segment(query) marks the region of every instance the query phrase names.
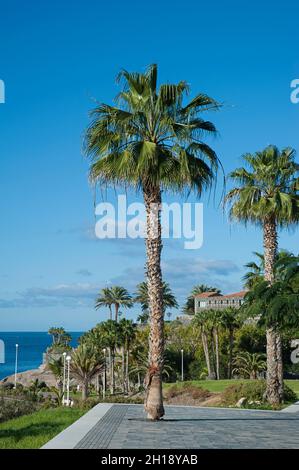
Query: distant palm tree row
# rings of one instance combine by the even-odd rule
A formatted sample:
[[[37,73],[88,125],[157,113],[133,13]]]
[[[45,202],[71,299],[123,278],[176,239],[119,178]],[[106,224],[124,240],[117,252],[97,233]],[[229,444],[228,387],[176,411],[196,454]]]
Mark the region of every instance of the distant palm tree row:
[[[228,374],[228,378],[232,377],[234,330],[240,326],[241,321],[238,315],[238,309],[230,307],[220,310],[208,309],[201,312],[197,312],[192,322],[200,329],[201,338],[207,369],[209,379],[220,379],[219,345],[219,329],[223,328],[229,332],[229,351]],[[209,340],[210,338],[211,351],[209,351]]]
[[[96,299],[95,306],[96,310],[102,307],[109,307],[110,319],[111,321],[114,308],[114,318],[116,322],[119,320],[120,308],[132,308],[135,302],[136,303],[140,304],[142,312],[136,320],[145,323],[149,320],[149,301],[148,286],[147,282],[141,282],[137,287],[136,293],[132,296],[124,287],[118,286],[114,286],[103,288]],[[163,307],[163,314],[165,315],[167,308],[178,308],[178,303],[168,283],[163,282],[163,295],[162,299]]]
[[[160,419],[164,414],[162,391],[162,376],[164,356],[164,323],[163,284],[161,266],[161,209],[162,197],[168,189],[176,193],[193,192],[199,197],[211,188],[216,180],[216,174],[221,164],[215,152],[205,141],[205,136],[217,134],[215,125],[202,117],[203,112],[220,109],[219,102],[201,92],[188,102],[183,101],[190,89],[185,81],[157,85],[157,67],[154,63],[143,73],[129,73],[123,69],[117,79],[124,85],[117,97],[115,106],[103,103],[97,106],[92,115],[92,121],[86,133],[86,152],[90,159],[90,179],[95,184],[128,187],[141,191],[146,209],[146,269],[150,316],[149,361],[146,382],[145,408],[150,419]],[[299,188],[298,167],[294,160],[295,150],[286,148],[281,153],[275,146],[269,146],[264,151],[243,156],[247,168],[239,168],[229,175],[238,185],[227,194],[226,201],[231,207],[231,216],[239,221],[261,225],[263,229],[264,251],[264,278],[270,287],[274,282],[274,266],[277,254],[277,228],[298,222],[298,192]],[[283,396],[281,341],[277,322],[269,322],[267,330],[267,393],[269,401],[274,404],[280,402]]]

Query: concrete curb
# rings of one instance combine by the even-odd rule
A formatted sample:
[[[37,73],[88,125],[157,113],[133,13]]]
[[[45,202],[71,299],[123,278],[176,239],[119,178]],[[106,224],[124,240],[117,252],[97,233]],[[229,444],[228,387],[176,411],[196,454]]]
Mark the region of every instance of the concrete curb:
[[[294,413],[299,412],[299,401],[298,401],[293,404],[282,410],[280,410],[281,412]]]
[[[67,428],[45,444],[41,449],[73,449],[76,445],[88,432],[107,412],[114,404],[106,404],[100,403],[93,408],[80,418]]]

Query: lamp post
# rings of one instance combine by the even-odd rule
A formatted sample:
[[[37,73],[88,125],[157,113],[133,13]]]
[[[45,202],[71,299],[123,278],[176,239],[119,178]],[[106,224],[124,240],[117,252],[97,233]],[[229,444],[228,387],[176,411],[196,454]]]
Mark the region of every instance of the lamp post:
[[[18,346],[20,345],[16,344],[15,347],[15,374],[14,387],[16,390],[17,382],[17,378],[18,362]]]
[[[67,398],[66,403],[68,407],[70,404],[70,397],[69,399],[70,393],[70,366],[71,356],[66,356],[67,366]]]
[[[184,351],[185,350],[181,349],[181,380],[183,383],[184,379]]]
[[[103,383],[103,399],[105,399],[106,389],[106,348],[103,349],[104,355],[104,366]]]
[[[65,404],[65,397],[66,381],[66,357],[67,353],[65,351],[63,354],[63,398],[62,403]]]

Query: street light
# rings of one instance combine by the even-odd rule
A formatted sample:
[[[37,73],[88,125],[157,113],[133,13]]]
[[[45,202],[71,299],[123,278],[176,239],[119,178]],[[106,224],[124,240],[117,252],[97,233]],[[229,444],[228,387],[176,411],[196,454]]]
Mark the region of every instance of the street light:
[[[70,404],[70,366],[71,356],[66,356],[67,366],[67,398],[66,403],[68,407]]]
[[[18,362],[18,346],[20,345],[16,344],[15,347],[16,348],[15,351],[15,374],[14,387],[16,390],[17,382],[17,378]]]
[[[106,348],[103,349],[104,355],[104,366],[103,383],[103,399],[105,399],[106,389]]]
[[[183,383],[184,379],[184,351],[185,350],[181,349],[181,380]]]
[[[62,399],[63,405],[65,402],[65,397],[66,381],[66,357],[67,353],[65,351],[63,354],[63,401]]]

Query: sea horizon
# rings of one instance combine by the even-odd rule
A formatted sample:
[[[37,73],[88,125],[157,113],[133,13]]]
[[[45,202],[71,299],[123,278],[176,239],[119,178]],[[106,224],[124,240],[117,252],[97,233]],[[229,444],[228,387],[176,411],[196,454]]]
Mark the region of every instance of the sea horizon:
[[[15,373],[16,345],[18,343],[18,372],[23,372],[37,368],[42,364],[43,358],[43,354],[52,343],[52,338],[47,331],[0,331],[0,339],[4,341],[5,349],[5,363],[0,363],[0,380]],[[78,338],[85,332],[81,331],[67,331],[72,337],[71,345],[74,347],[78,344]]]

